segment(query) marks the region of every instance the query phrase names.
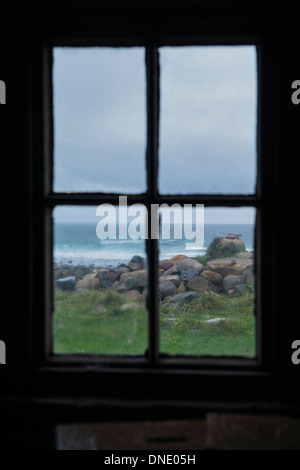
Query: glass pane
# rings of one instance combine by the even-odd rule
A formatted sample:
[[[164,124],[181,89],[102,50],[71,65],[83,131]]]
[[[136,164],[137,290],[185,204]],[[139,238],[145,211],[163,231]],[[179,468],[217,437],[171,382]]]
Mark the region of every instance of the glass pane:
[[[160,123],[160,143],[159,154],[160,160],[159,187],[161,194],[216,193],[248,194],[255,192],[256,178],[256,113],[257,99],[256,50],[254,46],[203,46],[199,47],[164,47],[160,49],[161,84]]]
[[[115,206],[101,205],[97,207],[89,206],[85,207],[63,206],[55,208],[53,215],[54,223],[54,301],[53,324],[53,353],[62,353],[144,355],[148,342],[147,332],[148,316],[145,304],[145,294],[147,287],[147,267],[145,249],[145,242],[142,237],[145,226],[145,212],[139,208],[129,214],[128,220],[124,219],[121,210]]]
[[[53,48],[54,64],[53,68],[54,118],[54,191],[90,192],[94,191],[124,193],[142,193],[146,187],[145,158],[146,141],[145,72],[144,48]]]
[[[160,351],[171,355],[222,356],[256,357],[255,320],[254,310],[255,298],[254,251],[255,208],[204,208],[204,218],[201,210],[194,207],[192,215],[184,214],[187,209],[185,205],[171,221],[170,237],[165,229],[166,238],[163,237],[163,226],[169,224],[169,219],[162,214],[159,245],[160,257],[160,266],[159,289],[161,301],[160,308]],[[188,227],[190,218],[195,236],[193,240]]]

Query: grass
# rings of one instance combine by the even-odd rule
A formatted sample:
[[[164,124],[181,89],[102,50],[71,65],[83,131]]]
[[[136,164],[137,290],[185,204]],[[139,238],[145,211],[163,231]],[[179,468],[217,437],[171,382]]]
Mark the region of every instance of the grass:
[[[137,354],[144,354],[147,344],[147,314],[143,302],[131,299],[120,294],[108,291],[93,290],[70,293],[57,290],[55,292],[55,311],[53,319],[54,349],[55,353]]]
[[[210,259],[208,256],[209,255],[204,254],[206,255],[200,256],[196,256],[195,259],[205,267],[206,267],[207,263]]]
[[[228,257],[235,256],[238,252],[244,251],[242,247],[238,246],[233,242],[228,241],[225,245],[222,242],[223,239],[221,237],[217,237],[212,240],[204,256],[197,256],[194,258],[202,264],[202,265],[206,267],[208,262],[213,259]]]
[[[126,354],[131,355],[143,355],[147,348],[147,313],[143,302],[111,291],[94,290],[77,292],[64,292],[58,289],[55,292],[55,309],[53,321],[54,353]],[[211,355],[215,356],[232,355],[247,357],[255,357],[255,322],[253,312],[253,294],[248,291],[242,297],[232,298],[223,295],[209,294],[203,295],[189,304],[183,305],[162,303],[160,311],[160,338],[161,352],[173,355],[179,354],[186,355]],[[214,318],[224,318],[224,321],[216,323],[205,323],[205,321]],[[176,318],[170,324],[169,318]]]
[[[161,351],[170,354],[199,355],[226,356],[232,356],[255,357],[255,321],[253,313],[253,296],[252,292],[246,292],[242,297],[230,298],[212,293],[203,295],[191,303],[181,306],[174,307],[169,304],[163,304],[161,308]],[[221,317],[223,321],[207,323],[205,321]],[[176,318],[170,327],[168,321],[169,317]]]

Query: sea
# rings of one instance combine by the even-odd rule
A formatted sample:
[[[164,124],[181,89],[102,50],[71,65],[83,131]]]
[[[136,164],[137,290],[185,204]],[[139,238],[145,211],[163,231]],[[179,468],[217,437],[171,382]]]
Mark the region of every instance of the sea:
[[[121,264],[130,262],[131,258],[136,255],[140,256],[146,259],[146,240],[140,238],[135,240],[128,237],[127,239],[99,239],[96,232],[96,225],[91,223],[56,223],[54,229],[54,243],[53,252],[54,262],[58,264],[70,264],[76,266],[82,265],[87,266],[116,268]],[[165,239],[161,230],[159,236],[159,256],[160,260],[167,259],[179,254],[183,254],[191,257],[202,256],[206,253],[208,246],[215,237],[224,237],[230,233],[241,234],[240,238],[244,243],[247,251],[251,252],[254,248],[254,224],[205,224],[204,229],[204,239],[203,244],[186,238],[182,229],[182,239],[177,239],[175,223],[170,230],[170,235],[169,239]]]

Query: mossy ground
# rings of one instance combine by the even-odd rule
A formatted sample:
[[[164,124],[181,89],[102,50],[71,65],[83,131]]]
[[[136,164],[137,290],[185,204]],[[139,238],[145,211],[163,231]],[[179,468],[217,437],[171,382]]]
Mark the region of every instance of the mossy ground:
[[[77,292],[65,292],[56,288],[54,298],[55,311],[53,317],[53,353],[113,354],[132,355],[144,355],[147,349],[148,337],[147,329],[148,315],[143,301],[135,300],[113,291],[94,290]],[[248,290],[243,296],[235,298],[229,298],[225,295],[205,294],[188,304],[184,305],[162,303],[160,307],[160,348],[162,353],[173,355],[193,355],[232,356],[255,357],[255,318],[253,312],[253,294]],[[216,323],[206,323],[205,321],[214,318],[224,318],[224,320]],[[168,318],[176,318],[171,323]]]

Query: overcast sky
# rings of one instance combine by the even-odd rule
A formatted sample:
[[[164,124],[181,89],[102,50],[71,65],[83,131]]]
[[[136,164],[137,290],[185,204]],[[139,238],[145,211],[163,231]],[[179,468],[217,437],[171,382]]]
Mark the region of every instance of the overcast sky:
[[[255,189],[256,167],[256,54],[254,46],[170,47],[160,48],[160,94],[159,188],[162,193],[179,193],[186,194],[194,192],[244,194],[253,193]],[[54,191],[98,191],[122,193],[138,193],[146,190],[146,171],[145,162],[146,140],[146,103],[145,52],[143,48],[54,48]],[[241,223],[249,219],[249,210],[229,210],[220,212],[216,209],[206,214],[215,214],[219,220],[232,222],[232,218]],[[64,221],[77,219],[74,210],[69,208],[63,217]],[[92,208],[84,210],[87,218]]]

